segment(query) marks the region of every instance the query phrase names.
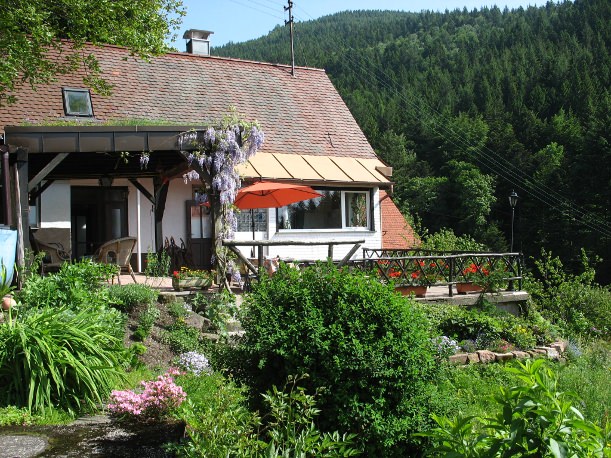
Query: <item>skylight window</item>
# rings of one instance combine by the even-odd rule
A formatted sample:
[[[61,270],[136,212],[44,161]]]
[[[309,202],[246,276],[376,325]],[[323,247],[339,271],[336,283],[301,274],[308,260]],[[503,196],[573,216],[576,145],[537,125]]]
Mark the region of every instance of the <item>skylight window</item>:
[[[64,104],[64,109],[66,116],[76,116],[93,117],[93,111],[91,99],[91,95],[88,89],[84,89],[62,88]]]

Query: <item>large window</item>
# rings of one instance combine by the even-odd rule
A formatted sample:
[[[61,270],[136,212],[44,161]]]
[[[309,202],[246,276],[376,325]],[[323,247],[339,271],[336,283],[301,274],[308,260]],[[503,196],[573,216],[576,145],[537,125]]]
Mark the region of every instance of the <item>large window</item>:
[[[323,196],[300,202],[278,209],[278,230],[337,229],[355,229],[368,230],[370,226],[370,195],[368,191],[347,191],[328,189],[316,189]]]

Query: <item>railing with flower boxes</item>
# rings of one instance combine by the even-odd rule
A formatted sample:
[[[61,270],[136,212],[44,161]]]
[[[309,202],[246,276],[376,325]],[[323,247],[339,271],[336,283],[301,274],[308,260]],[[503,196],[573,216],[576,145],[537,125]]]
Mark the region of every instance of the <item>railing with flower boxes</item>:
[[[448,285],[449,296],[453,296],[455,287],[459,293],[468,290],[478,290],[497,291],[501,290],[512,291],[517,281],[518,289],[522,289],[522,262],[520,253],[456,252],[446,252],[412,249],[408,250],[376,249],[363,248],[363,255],[364,268],[373,271],[382,281],[391,282],[400,287],[431,286],[435,285],[439,286]]]

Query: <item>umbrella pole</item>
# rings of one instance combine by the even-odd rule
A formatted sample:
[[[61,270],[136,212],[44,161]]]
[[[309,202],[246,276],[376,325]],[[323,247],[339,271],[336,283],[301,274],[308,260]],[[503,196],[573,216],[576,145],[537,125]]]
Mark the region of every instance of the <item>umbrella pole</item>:
[[[255,228],[254,213],[254,209],[250,209],[251,220],[251,224],[253,237],[253,241],[255,241]],[[255,246],[253,245],[251,249],[251,258],[254,258],[255,254]]]

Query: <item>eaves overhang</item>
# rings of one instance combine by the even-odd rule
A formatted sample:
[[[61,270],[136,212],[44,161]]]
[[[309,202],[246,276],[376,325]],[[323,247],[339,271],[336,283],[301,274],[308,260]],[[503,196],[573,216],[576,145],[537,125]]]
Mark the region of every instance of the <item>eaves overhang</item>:
[[[29,154],[46,153],[66,153],[117,152],[130,151],[134,152],[151,151],[178,151],[182,149],[179,144],[178,137],[181,133],[194,129],[204,129],[204,126],[173,126],[5,126],[5,142],[11,150],[22,148],[27,150]]]

